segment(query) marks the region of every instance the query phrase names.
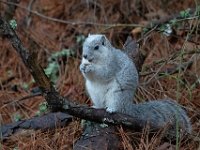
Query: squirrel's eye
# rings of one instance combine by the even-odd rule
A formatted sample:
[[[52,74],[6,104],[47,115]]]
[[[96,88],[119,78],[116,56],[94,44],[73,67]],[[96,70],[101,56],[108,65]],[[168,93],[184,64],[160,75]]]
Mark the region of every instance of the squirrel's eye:
[[[98,50],[99,48],[98,44],[97,46],[94,47],[94,50]]]
[[[105,44],[103,40],[102,44],[104,47]]]

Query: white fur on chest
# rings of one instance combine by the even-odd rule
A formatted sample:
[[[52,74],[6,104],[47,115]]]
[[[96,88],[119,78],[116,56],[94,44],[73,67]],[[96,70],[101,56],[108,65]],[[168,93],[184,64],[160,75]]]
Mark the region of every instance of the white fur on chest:
[[[109,84],[101,84],[97,82],[92,82],[88,80],[86,82],[86,87],[89,94],[93,103],[93,106],[96,108],[105,108],[106,106],[106,101],[109,89]]]

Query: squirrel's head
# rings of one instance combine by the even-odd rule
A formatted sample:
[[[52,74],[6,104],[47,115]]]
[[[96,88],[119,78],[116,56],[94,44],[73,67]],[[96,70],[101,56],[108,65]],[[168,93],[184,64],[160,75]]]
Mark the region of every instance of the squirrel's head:
[[[89,35],[86,39],[83,45],[83,51],[82,55],[83,59],[85,59],[92,63],[103,63],[106,58],[110,58],[109,57],[112,52],[112,47],[109,41],[105,36],[106,35],[97,34],[95,35]]]

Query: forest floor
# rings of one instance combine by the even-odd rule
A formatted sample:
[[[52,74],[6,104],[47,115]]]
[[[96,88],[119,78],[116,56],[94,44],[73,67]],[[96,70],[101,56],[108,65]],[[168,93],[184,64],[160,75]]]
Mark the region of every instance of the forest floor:
[[[164,0],[156,1],[158,0],[128,0],[124,1],[120,0],[98,0],[94,1],[90,0],[36,0],[21,0],[18,4],[13,17],[17,22],[17,27],[16,31],[25,46],[30,50],[36,51],[38,61],[46,70],[59,93],[81,104],[92,104],[86,94],[84,84],[84,80],[79,70],[81,55],[82,43],[89,33],[100,33],[105,34],[115,47],[122,48],[129,34],[140,44],[139,49],[146,57],[140,73],[140,83],[135,98],[138,103],[145,101],[159,99],[169,97],[175,100],[185,108],[191,120],[193,129],[192,135],[179,143],[179,149],[200,149],[200,64],[200,37],[199,18],[193,13],[189,13],[188,9],[200,12],[200,5],[194,0],[181,1],[175,0],[168,1]],[[38,92],[38,87],[34,82],[32,77],[18,55],[6,39],[1,38],[0,44],[0,120],[2,125],[22,119],[27,119],[40,114],[40,107],[44,100],[43,96],[33,96],[32,98],[21,100],[24,97]],[[72,149],[75,142],[80,136],[82,131],[80,124],[80,119],[75,119],[67,126],[45,131],[30,131],[24,135],[20,134],[13,135],[7,140],[1,143],[0,148],[4,150],[12,149]],[[135,139],[133,133],[119,130],[119,134],[122,140],[122,149],[150,149],[154,150],[175,149],[176,145],[163,143],[158,136],[150,139],[145,136],[145,132],[141,133],[140,138]],[[0,15],[4,16],[8,5],[13,5],[12,3],[6,4],[0,0]],[[181,16],[181,19],[171,19],[177,15]],[[154,21],[158,26],[150,25]]]

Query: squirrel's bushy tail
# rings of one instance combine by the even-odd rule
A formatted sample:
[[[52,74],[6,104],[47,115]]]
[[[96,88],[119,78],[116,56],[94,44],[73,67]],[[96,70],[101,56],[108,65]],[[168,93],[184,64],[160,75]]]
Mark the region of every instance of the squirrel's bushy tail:
[[[175,102],[171,100],[155,100],[157,101],[153,101],[137,104],[129,104],[126,108],[125,113],[136,118],[140,118],[137,120],[140,120],[140,124],[144,127],[148,124],[152,130],[153,129],[158,130],[166,127],[167,129],[167,134],[174,136],[176,135],[177,131],[181,132],[181,134],[186,134],[191,133],[191,129],[192,130],[190,121],[184,109]]]

